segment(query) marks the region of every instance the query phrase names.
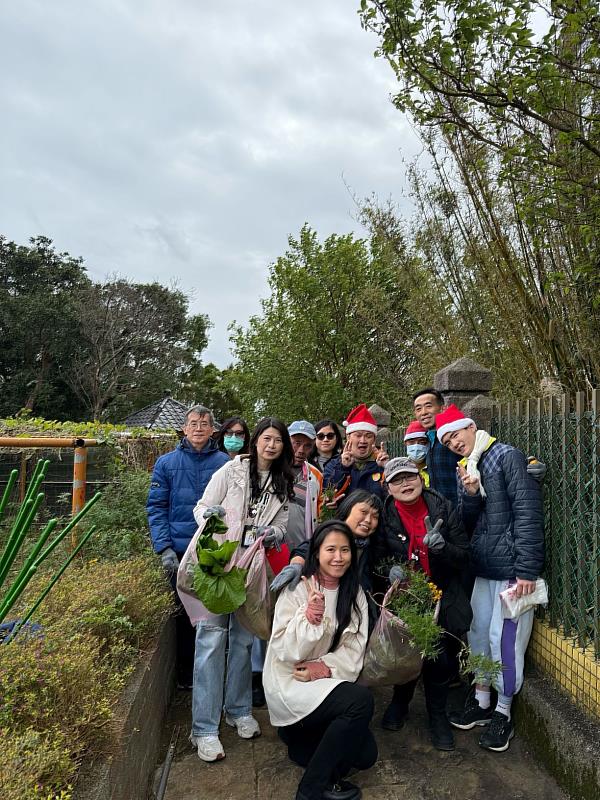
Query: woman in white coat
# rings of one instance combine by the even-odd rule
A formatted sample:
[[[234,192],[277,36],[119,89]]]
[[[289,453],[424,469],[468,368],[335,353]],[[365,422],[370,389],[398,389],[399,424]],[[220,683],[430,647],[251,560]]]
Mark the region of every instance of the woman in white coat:
[[[361,790],[343,779],[352,768],[367,769],[377,760],[377,745],[368,727],[373,713],[373,698],[370,690],[355,683],[362,668],[368,633],[368,612],[366,598],[359,584],[356,544],[350,528],[341,520],[329,520],[317,526],[310,545],[301,583],[294,589],[284,589],[277,601],[272,634],[267,652],[263,678],[271,723],[279,729],[280,738],[287,744],[290,759],[306,768],[297,791],[296,800],[358,800]]]
[[[241,542],[238,550],[242,551],[263,534],[266,548],[277,546],[283,541],[287,524],[289,499],[293,497],[293,452],[286,426],[276,418],[265,418],[259,422],[251,437],[249,454],[236,457],[215,473],[193,511],[200,528],[214,513],[227,519],[228,531],[223,537]],[[250,739],[261,734],[259,725],[252,715],[252,685],[251,652],[253,637],[238,621],[235,614],[213,615],[204,608],[197,621],[192,702],[192,725],[191,740],[202,760],[211,761],[222,759],[225,755],[219,736],[219,727],[223,705],[227,724],[235,726],[240,737]],[[228,642],[227,665],[224,659]],[[190,546],[195,546],[195,536]]]

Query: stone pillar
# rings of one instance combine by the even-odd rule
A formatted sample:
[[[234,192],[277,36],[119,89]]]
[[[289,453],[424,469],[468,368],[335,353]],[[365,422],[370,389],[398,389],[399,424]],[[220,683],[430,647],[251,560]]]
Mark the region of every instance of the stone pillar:
[[[388,440],[391,435],[390,427],[391,421],[391,413],[380,406],[376,404],[372,404],[368,409],[377,423],[378,428],[377,437],[377,443]]]
[[[436,373],[433,382],[434,388],[441,392],[447,405],[453,403],[476,422],[478,428],[489,430],[491,425],[493,402],[489,396],[492,384],[492,374],[490,370],[478,364],[468,357],[461,357]]]

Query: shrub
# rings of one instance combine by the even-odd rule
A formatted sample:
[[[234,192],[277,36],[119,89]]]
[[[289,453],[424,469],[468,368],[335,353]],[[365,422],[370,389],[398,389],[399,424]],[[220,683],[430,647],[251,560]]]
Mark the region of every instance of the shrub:
[[[151,550],[145,506],[150,483],[150,474],[144,470],[121,470],[110,485],[104,489],[102,499],[90,512],[85,521],[86,528],[95,523],[97,528],[86,549],[87,556],[96,556],[100,558],[123,559]]]
[[[2,798],[69,800],[68,788],[82,753],[92,746],[97,755],[109,742],[118,697],[139,656],[139,651],[146,647],[172,605],[172,593],[154,557],[147,553],[126,561],[106,562],[93,559],[68,570],[40,607],[34,621],[42,624],[38,633],[24,633],[8,644],[0,644],[0,726],[11,744],[10,756],[15,763],[23,763],[23,781],[10,796],[4,786],[4,773],[0,770]],[[36,576],[22,601],[22,609],[39,592],[46,580],[45,576]]]
[[[64,776],[73,773],[75,766],[68,747],[65,735],[60,731],[55,729],[46,733],[41,733],[31,728],[18,733],[0,728],[0,739],[2,743],[2,757],[0,761],[0,786],[3,800],[67,800],[71,800],[70,786],[64,787]]]

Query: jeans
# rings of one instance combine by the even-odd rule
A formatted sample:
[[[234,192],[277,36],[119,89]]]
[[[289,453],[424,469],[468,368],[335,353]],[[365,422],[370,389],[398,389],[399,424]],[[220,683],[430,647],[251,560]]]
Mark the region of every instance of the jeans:
[[[196,637],[192,702],[192,735],[198,737],[218,734],[223,704],[227,714],[234,719],[252,714],[252,686],[251,653],[253,637],[238,621],[235,614],[213,615],[207,620],[201,620],[196,627]],[[228,638],[229,644],[226,665],[225,656]]]
[[[373,696],[368,688],[344,681],[337,685],[316,710],[299,722],[280,728],[278,732],[280,737],[288,747],[288,754],[291,760],[307,768],[299,785],[300,792],[309,800],[320,800],[325,789],[333,783],[339,781],[353,768],[362,770],[370,768],[376,762],[378,754],[376,742],[369,728],[374,708]]]

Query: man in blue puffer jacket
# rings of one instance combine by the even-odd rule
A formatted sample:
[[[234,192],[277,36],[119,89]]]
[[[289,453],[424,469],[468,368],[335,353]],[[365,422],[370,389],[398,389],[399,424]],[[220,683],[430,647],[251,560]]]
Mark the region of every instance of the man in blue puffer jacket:
[[[469,633],[469,643],[473,654],[482,654],[502,663],[502,672],[494,682],[499,694],[495,711],[490,708],[490,687],[484,676],[478,676],[474,696],[468,696],[464,710],[450,717],[450,722],[457,728],[470,729],[476,726],[487,726],[478,743],[486,749],[499,752],[506,750],[514,733],[511,712],[512,699],[522,686],[524,657],[533,625],[533,606],[515,619],[503,618],[500,593],[512,587],[517,598],[533,593],[544,562],[543,509],[540,484],[528,473],[526,456],[514,447],[498,442],[486,432],[481,430],[454,405],[435,417],[438,440],[462,459],[458,464],[459,511],[466,529],[471,538],[471,561],[476,578],[471,599],[473,619]]]
[[[153,547],[156,553],[161,555],[162,564],[169,574],[174,589],[179,562],[197,528],[192,510],[202,495],[212,475],[229,460],[228,456],[219,450],[212,438],[215,429],[213,413],[209,409],[199,404],[189,409],[186,415],[183,428],[184,438],[175,450],[158,458],[154,467],[146,508]],[[186,614],[180,609],[177,619],[177,673],[178,685],[191,688],[193,671],[195,632]],[[180,602],[175,591],[176,602]]]

